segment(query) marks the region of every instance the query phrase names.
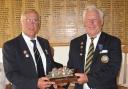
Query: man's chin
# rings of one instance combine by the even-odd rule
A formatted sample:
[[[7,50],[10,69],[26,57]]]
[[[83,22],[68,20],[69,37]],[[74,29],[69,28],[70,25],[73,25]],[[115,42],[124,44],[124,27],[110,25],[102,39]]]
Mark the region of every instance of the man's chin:
[[[31,38],[35,38],[35,35],[37,35],[33,32],[29,32],[28,36]]]
[[[94,37],[98,34],[96,33],[89,33],[87,34],[91,37]]]

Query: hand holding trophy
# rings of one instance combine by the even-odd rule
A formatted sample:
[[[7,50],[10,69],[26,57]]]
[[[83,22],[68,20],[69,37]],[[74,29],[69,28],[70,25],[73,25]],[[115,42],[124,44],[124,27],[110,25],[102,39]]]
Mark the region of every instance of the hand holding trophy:
[[[55,82],[59,88],[60,87],[61,87],[69,83],[76,82],[77,80],[77,78],[74,74],[74,69],[70,69],[66,67],[62,67],[64,68],[56,69],[58,68],[52,68],[54,69],[50,72],[49,73],[47,76],[50,80],[51,81]],[[62,87],[61,89],[63,89]]]

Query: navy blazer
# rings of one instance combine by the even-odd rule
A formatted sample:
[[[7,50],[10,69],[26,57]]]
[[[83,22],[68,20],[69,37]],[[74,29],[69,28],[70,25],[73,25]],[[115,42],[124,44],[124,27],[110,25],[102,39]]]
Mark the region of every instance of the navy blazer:
[[[7,75],[8,80],[12,83],[13,87],[13,89],[37,89],[37,85],[38,77],[34,63],[32,56],[25,41],[22,36],[23,35],[19,35],[19,36],[11,40],[6,42],[5,44],[4,42],[3,49],[3,61],[6,77]],[[51,71],[54,66],[53,61],[50,50],[50,46],[47,40],[39,37],[37,37],[37,39],[39,42],[41,46],[42,50],[43,50],[46,57],[46,69],[47,75],[49,71]]]
[[[117,85],[116,80],[117,75],[120,69],[122,57],[121,47],[121,43],[119,39],[115,37],[110,35],[103,32],[101,32],[101,34],[95,50],[91,66],[90,71],[87,75],[88,77],[88,83],[87,81],[88,86],[92,89],[117,89]],[[85,34],[72,40],[70,44],[69,59],[67,65],[69,68],[73,68],[77,70],[77,72],[84,73],[85,53],[86,54],[85,50],[86,48],[87,35]],[[75,89],[83,89],[83,85],[76,84]],[[109,58],[108,59],[106,63],[103,59],[101,58],[105,56]],[[107,52],[106,53],[102,53],[103,50],[107,50]]]

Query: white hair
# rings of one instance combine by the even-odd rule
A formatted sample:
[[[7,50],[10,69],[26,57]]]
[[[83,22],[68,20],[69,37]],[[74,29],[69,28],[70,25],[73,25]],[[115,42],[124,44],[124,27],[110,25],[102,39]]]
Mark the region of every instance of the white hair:
[[[38,17],[39,21],[40,19],[40,17],[38,12],[34,9],[28,9],[24,11],[23,11],[21,15],[21,19],[20,17],[21,21],[25,16],[26,14],[31,13],[35,13]]]
[[[92,5],[91,6],[87,6],[84,11],[83,14],[83,22],[84,22],[86,17],[86,13],[89,11],[94,11],[98,12],[99,15],[102,23],[103,24],[104,13],[99,9],[95,7],[97,6]]]

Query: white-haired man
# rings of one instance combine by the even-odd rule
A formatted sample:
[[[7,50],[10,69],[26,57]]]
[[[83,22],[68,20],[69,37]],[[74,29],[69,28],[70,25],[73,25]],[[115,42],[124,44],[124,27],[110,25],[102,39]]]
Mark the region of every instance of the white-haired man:
[[[15,38],[4,43],[3,48],[3,61],[5,72],[6,75],[8,79],[12,84],[12,89],[44,89],[49,88],[47,89],[52,89],[54,88],[50,86],[55,83],[54,82],[50,82],[48,77],[45,76],[54,68],[54,64],[51,53],[50,46],[48,40],[45,39],[38,36],[37,35],[40,29],[40,17],[38,13],[34,9],[31,9],[24,11],[21,16],[21,23],[22,33],[18,36]]]
[[[104,32],[102,32],[103,20],[103,12],[95,7],[96,6],[88,6],[85,10],[83,14],[83,20],[86,34],[83,35],[72,40],[71,39],[69,55],[69,59],[67,64],[69,68],[73,68],[76,69],[77,73],[74,74],[77,76],[79,77],[75,86],[75,89],[117,89],[116,78],[120,68],[122,58],[121,53],[121,43],[119,39]]]

